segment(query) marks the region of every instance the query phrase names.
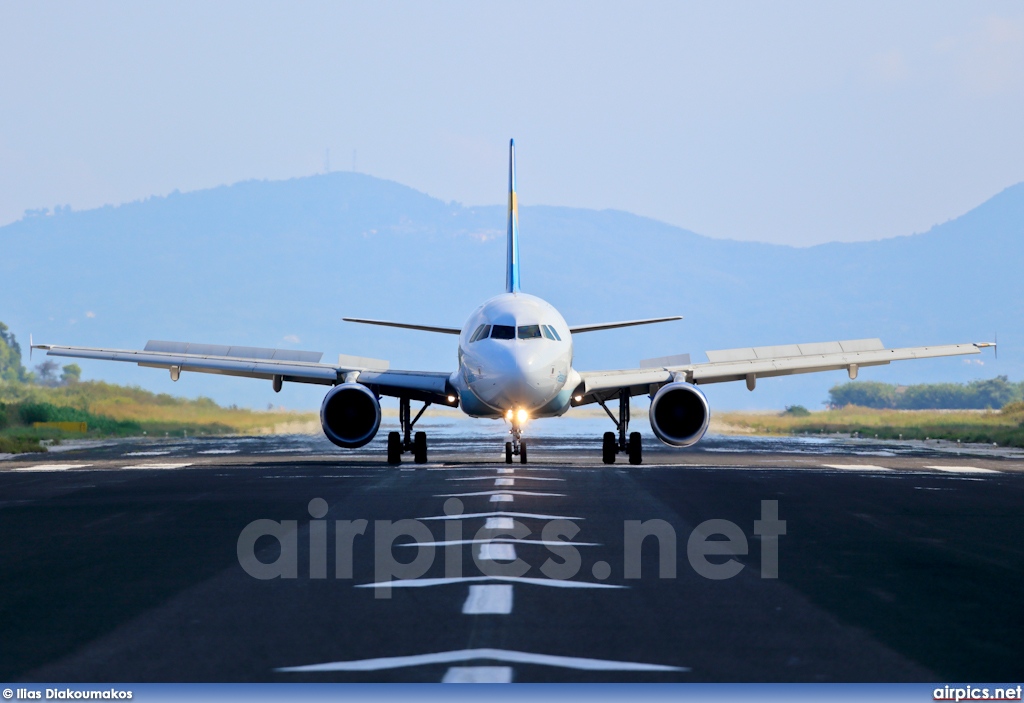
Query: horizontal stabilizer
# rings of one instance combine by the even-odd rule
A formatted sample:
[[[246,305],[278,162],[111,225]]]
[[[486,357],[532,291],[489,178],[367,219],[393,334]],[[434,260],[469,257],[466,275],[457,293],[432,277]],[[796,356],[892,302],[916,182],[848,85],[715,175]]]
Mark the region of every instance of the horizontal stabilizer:
[[[707,351],[706,354],[710,362],[714,363],[759,360],[760,359],[786,358],[829,354],[877,351],[885,349],[881,340],[876,338],[815,343],[796,344],[773,346]]]
[[[594,324],[586,325],[570,326],[570,332],[574,334],[578,333],[618,328],[658,323],[684,319],[680,316],[670,316],[672,317],[653,318]]]
[[[345,317],[343,321],[363,324],[367,324],[391,327],[424,331],[438,333],[457,335],[461,333],[461,329],[457,328],[401,323],[377,320]]]
[[[238,358],[283,361],[294,361],[310,363],[319,363],[324,353],[318,352],[302,351],[240,346],[232,346],[149,340],[143,351],[202,356],[233,357]]]
[[[648,359],[640,361],[639,368],[643,369],[656,368],[662,368],[684,366],[690,365],[691,361],[689,353]]]

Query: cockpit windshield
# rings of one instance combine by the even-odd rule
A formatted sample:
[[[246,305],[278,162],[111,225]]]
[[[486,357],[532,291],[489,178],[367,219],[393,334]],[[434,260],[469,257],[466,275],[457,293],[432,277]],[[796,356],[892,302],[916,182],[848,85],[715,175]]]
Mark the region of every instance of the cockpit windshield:
[[[541,338],[542,334],[540,325],[523,325],[518,327],[518,338],[522,340],[530,339]]]
[[[512,326],[502,325],[492,325],[490,337],[494,339],[511,340],[515,338],[516,328]]]

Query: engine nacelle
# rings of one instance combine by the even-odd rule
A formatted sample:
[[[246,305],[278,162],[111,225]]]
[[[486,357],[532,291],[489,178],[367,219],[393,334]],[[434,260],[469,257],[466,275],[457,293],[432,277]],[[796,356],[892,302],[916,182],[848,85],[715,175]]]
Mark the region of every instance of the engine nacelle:
[[[662,387],[655,395],[651,403],[649,414],[650,425],[656,436],[666,444],[679,447],[691,446],[701,439],[709,426],[710,410],[706,397],[696,386],[683,382],[673,382]]]
[[[331,389],[323,400],[320,412],[321,425],[326,436],[332,443],[344,448],[356,448],[364,446],[372,440],[378,431],[381,420],[381,409],[375,394],[364,385],[356,383],[344,383]]]

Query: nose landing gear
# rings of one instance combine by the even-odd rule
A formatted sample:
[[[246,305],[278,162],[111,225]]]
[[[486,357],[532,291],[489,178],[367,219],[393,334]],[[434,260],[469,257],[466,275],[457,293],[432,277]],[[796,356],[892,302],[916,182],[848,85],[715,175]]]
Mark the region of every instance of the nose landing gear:
[[[511,420],[512,426],[510,432],[513,440],[505,443],[505,463],[509,464],[513,463],[513,456],[519,456],[520,463],[527,464],[527,448],[526,443],[522,438],[522,430],[520,421],[514,415]]]
[[[618,430],[618,438],[614,432],[604,432],[602,447],[602,459],[605,464],[614,464],[618,453],[626,453],[630,465],[638,465],[642,463],[642,442],[640,432],[629,433],[630,409],[630,397],[628,389],[621,389],[619,393],[619,415],[618,420],[607,407],[603,399],[595,398],[615,424]]]
[[[387,463],[395,465],[401,464],[402,453],[411,452],[415,463],[422,464],[427,462],[427,438],[425,432],[415,432],[414,436],[412,431],[415,424],[431,404],[431,401],[425,401],[423,406],[414,418],[410,419],[411,414],[410,399],[403,396],[400,400],[400,420],[401,432],[393,431],[388,434],[387,455]]]

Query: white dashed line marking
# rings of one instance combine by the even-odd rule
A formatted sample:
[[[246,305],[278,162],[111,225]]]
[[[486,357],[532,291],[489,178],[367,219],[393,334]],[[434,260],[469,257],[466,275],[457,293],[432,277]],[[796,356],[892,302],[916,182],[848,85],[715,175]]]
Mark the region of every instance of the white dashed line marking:
[[[488,542],[480,545],[479,552],[479,559],[483,561],[512,561],[516,559],[516,553],[514,545],[507,543],[498,543]]]
[[[923,468],[954,473],[1002,473],[996,470],[969,466],[927,466]]]
[[[513,496],[508,494],[495,494],[490,496],[489,502],[513,502],[514,500]]]
[[[26,472],[41,471],[62,471],[72,469],[79,469],[93,466],[93,464],[42,464],[28,467],[16,468],[12,470],[17,471]]]
[[[284,672],[375,671],[416,666],[484,660],[512,663],[541,665],[580,670],[633,671],[689,671],[689,667],[681,667],[635,662],[617,661],[550,655],[499,649],[479,648],[427,654],[332,662],[302,666],[282,667],[275,670]]]
[[[443,676],[442,683],[511,683],[513,672],[511,667],[503,666],[479,666],[475,667],[450,667]]]
[[[515,480],[511,478],[500,478],[495,479],[494,486],[514,486]]]
[[[241,452],[239,449],[212,449],[210,450],[205,450],[197,452],[197,454],[213,455],[214,454],[233,454]]]
[[[502,517],[492,517],[487,519],[484,527],[485,529],[504,530],[512,530],[515,526],[514,520],[512,518]]]
[[[891,469],[884,467],[874,465],[848,464],[825,464],[823,467],[840,470],[865,471],[891,471]]]
[[[513,586],[506,584],[497,585],[470,585],[468,596],[462,607],[462,613],[470,615],[483,614],[511,614],[513,604]]]
[[[510,468],[500,468],[496,470],[498,474],[514,474],[514,469]]]
[[[133,465],[121,467],[123,469],[157,469],[161,470],[176,469],[192,466],[192,463],[151,463],[147,464]]]
[[[129,452],[122,455],[126,457],[143,456],[156,456],[167,455],[171,453],[171,450],[163,450],[159,451],[141,451]]]

